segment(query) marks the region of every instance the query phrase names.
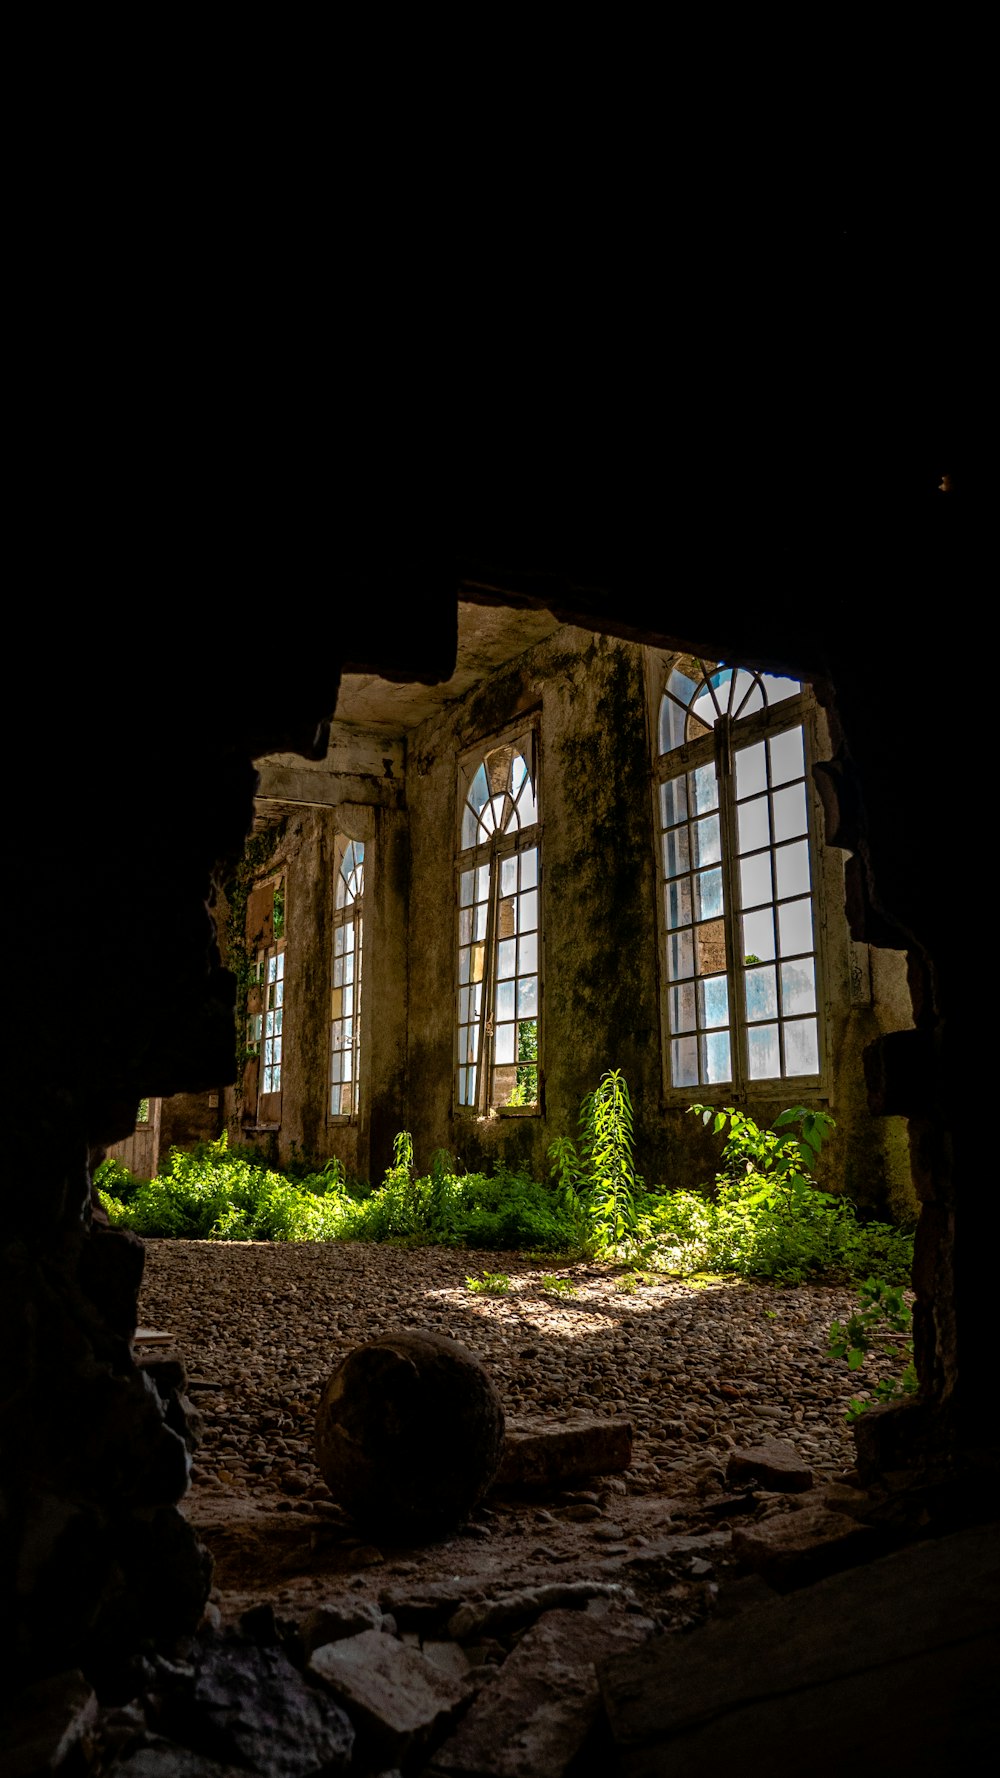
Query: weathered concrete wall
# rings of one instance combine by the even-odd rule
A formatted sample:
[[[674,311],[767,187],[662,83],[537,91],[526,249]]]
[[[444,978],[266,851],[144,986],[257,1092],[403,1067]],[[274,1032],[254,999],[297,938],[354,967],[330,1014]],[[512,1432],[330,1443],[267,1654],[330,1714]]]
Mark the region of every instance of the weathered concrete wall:
[[[408,746],[376,736],[337,736],[325,761],[292,770],[281,758],[260,763],[265,807],[286,814],[286,830],[269,868],[286,873],[286,1009],[280,1132],[249,1137],[281,1163],[338,1156],[352,1176],[380,1181],[399,1130],[411,1131],[419,1170],[443,1147],[469,1169],[506,1161],[547,1177],[552,1138],[577,1135],[580,1101],[609,1067],[623,1070],[634,1105],[637,1170],[650,1182],[689,1187],[713,1177],[721,1146],[686,1109],[700,1091],[672,1095],[664,1080],[656,911],[652,738],[664,656],[626,641],[564,625],[415,730]],[[453,1105],[458,756],[529,718],[539,722],[541,1101],[539,1114],[456,1116]],[[821,1158],[820,1178],[873,1212],[914,1213],[906,1130],[903,1120],[869,1115],[862,1060],[864,1048],[883,1032],[909,1027],[911,1014],[903,957],[852,942],[844,914],[844,853],[823,843],[822,806],[814,796],[826,1085],[821,1097],[788,1083],[762,1087],[745,1106],[764,1125],[790,1104],[805,1102],[830,1110],[838,1125]],[[361,1109],[356,1123],[330,1120],[328,1098],[333,846],[338,829],[366,845],[364,975],[361,1007]],[[829,750],[826,717],[817,709],[812,740],[817,758]],[[229,1094],[233,1135],[247,1140]],[[309,798],[306,805],[281,801],[281,790]]]
[[[286,817],[286,827],[262,875],[269,877],[282,870],[285,877],[285,985],[280,1129],[256,1131],[233,1087],[226,1092],[226,1120],[232,1142],[248,1142],[277,1164],[318,1163],[336,1155],[352,1178],[380,1177],[391,1157],[393,1137],[404,1125],[406,1070],[406,950],[408,874],[407,816],[400,807],[402,780],[372,774],[373,803],[298,806],[271,799],[268,806]],[[330,1022],[335,841],[338,833],[365,843],[365,874],[361,1030],[362,1084],[358,1119],[347,1121],[329,1116]],[[321,788],[335,796],[338,786],[357,789],[362,776],[355,768],[343,779],[330,778]],[[385,747],[385,758],[398,763],[401,749]]]
[[[410,1117],[418,1167],[426,1167],[435,1147],[449,1148],[469,1168],[502,1159],[545,1175],[553,1137],[576,1134],[580,1100],[609,1067],[623,1070],[635,1106],[636,1168],[650,1182],[686,1187],[712,1178],[721,1146],[687,1110],[686,1103],[664,1091],[658,977],[648,661],[632,643],[565,627],[416,734],[408,759],[407,798],[411,813],[414,894],[411,908]],[[544,1084],[540,1116],[517,1118],[452,1115],[452,1006],[455,960],[456,757],[462,751],[537,709],[540,715],[542,1002],[540,1045]],[[862,1064],[863,1048],[882,1032],[910,1024],[903,958],[851,943],[844,914],[843,853],[822,843],[822,809],[814,797],[812,815],[817,839],[827,1091],[809,1094],[791,1082],[754,1091],[745,1108],[763,1124],[800,1101],[828,1109],[838,1122],[821,1160],[821,1180],[872,1211],[911,1214],[914,1208],[904,1124],[869,1114]],[[817,711],[813,741],[819,757],[829,745],[822,712]]]

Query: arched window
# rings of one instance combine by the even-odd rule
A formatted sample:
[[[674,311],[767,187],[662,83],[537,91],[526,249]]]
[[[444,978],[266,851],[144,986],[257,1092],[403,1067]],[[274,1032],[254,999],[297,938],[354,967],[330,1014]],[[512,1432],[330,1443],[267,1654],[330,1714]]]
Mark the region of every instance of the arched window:
[[[458,963],[456,1035],[456,1105],[462,1111],[483,1114],[491,1110],[536,1110],[539,1102],[539,873],[537,737],[532,729],[473,757],[459,768]]]
[[[674,1089],[714,1087],[736,1096],[757,1082],[794,1078],[800,1087],[820,1084],[821,1047],[808,738],[809,692],[794,680],[683,655],[673,660],[660,699],[656,766],[661,924],[668,1083]]]
[[[330,1114],[332,1118],[347,1119],[358,1115],[359,1099],[360,1005],[362,970],[364,867],[364,842],[337,835],[335,842],[335,853],[331,1014]]]

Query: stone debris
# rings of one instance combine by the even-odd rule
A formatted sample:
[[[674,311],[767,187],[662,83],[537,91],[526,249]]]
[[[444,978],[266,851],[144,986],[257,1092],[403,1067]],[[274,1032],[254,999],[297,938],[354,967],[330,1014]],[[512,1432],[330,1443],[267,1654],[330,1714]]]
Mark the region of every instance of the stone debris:
[[[760,1488],[778,1491],[804,1491],[812,1488],[814,1479],[812,1469],[803,1462],[797,1450],[793,1445],[766,1437],[750,1449],[738,1448],[731,1452],[726,1467],[726,1479],[732,1485],[753,1481]]]
[[[753,1526],[739,1527],[732,1532],[732,1553],[779,1591],[798,1587],[863,1561],[885,1546],[880,1530],[842,1512],[832,1510],[820,1499],[791,1513],[776,1515]]]
[[[633,1426],[628,1419],[595,1417],[574,1419],[560,1424],[524,1418],[508,1420],[502,1457],[496,1479],[497,1487],[551,1487],[578,1477],[621,1472],[628,1468],[632,1458]]]
[[[479,1696],[455,1732],[424,1768],[423,1778],[561,1778],[580,1753],[592,1729],[601,1702],[595,1663],[650,1637],[656,1629],[652,1621],[622,1609],[593,1616],[590,1611],[546,1611],[524,1635],[502,1667],[496,1680]]]
[[[348,1712],[365,1753],[387,1762],[403,1762],[453,1715],[472,1690],[469,1675],[447,1668],[439,1657],[432,1661],[421,1651],[378,1631],[366,1631],[359,1635],[317,1648],[310,1657],[308,1671],[324,1683]]]
[[[499,1256],[327,1244],[227,1244],[148,1242],[142,1309],[144,1326],[170,1328],[174,1344],[146,1360],[165,1413],[186,1387],[200,1409],[191,1488],[184,1505],[215,1565],[215,1586],[196,1638],[138,1664],[130,1691],[120,1676],[116,1696],[87,1719],[69,1758],[102,1778],[224,1778],[238,1771],[302,1778],[560,1778],[584,1773],[599,1696],[596,1665],[617,1647],[690,1641],[685,1632],[712,1625],[733,1586],[790,1591],[811,1574],[856,1559],[849,1539],[871,1537],[872,1496],[858,1487],[844,1407],[860,1383],[825,1352],[829,1320],[847,1313],[851,1291],[733,1287],[694,1291],[666,1278],[621,1298],[613,1266],[569,1268],[578,1290],[571,1310],[536,1287],[538,1266],[503,1255],[512,1283],[503,1297],[467,1292],[466,1275],[499,1266]],[[495,1482],[460,1525],[427,1543],[377,1537],[334,1500],[316,1462],[315,1420],[325,1386],[352,1349],[417,1322],[483,1364],[496,1389],[508,1430]]]
[[[507,1593],[496,1599],[478,1604],[465,1604],[449,1618],[448,1627],[450,1635],[460,1641],[483,1635],[506,1634],[537,1617],[543,1612],[555,1609],[587,1608],[593,1599],[623,1600],[626,1591],[619,1585],[594,1581],[563,1584],[554,1583],[536,1588]]]
[[[851,1288],[729,1285],[697,1290],[665,1276],[625,1297],[618,1290],[622,1269],[583,1264],[565,1269],[578,1290],[571,1309],[536,1285],[545,1263],[492,1253],[343,1243],[226,1243],[149,1240],[139,1306],[144,1325],[170,1330],[204,1422],[192,1473],[194,1501],[247,1496],[272,1504],[283,1499],[302,1507],[331,1499],[316,1461],[315,1426],[320,1397],[332,1373],[353,1348],[404,1325],[452,1336],[481,1359],[498,1391],[508,1428],[624,1422],[632,1427],[631,1461],[604,1481],[624,1475],[631,1496],[663,1492],[696,1463],[712,1457],[723,1472],[731,1450],[758,1448],[766,1437],[788,1441],[820,1480],[834,1479],[855,1463],[854,1437],[844,1418],[849,1399],[865,1387],[865,1372],[851,1373],[826,1351],[830,1321],[849,1315],[857,1295]],[[500,1297],[467,1291],[466,1276],[500,1269],[511,1275],[510,1289]]]

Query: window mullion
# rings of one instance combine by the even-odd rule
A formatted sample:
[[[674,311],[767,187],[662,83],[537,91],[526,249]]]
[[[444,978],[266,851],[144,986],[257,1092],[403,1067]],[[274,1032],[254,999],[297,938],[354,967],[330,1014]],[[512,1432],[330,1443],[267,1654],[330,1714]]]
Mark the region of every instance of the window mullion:
[[[723,868],[723,916],[727,958],[727,975],[729,987],[731,1071],[734,1095],[741,1098],[745,1091],[746,1067],[744,1052],[745,1040],[742,999],[743,981],[740,946],[738,841],[735,802],[735,779],[732,740],[732,725],[728,716],[723,716],[715,727],[715,753],[719,798]]]
[[[495,948],[498,892],[500,876],[499,861],[495,850],[491,848],[489,859],[489,892],[487,904],[487,921],[484,946],[483,983],[480,1013],[479,1036],[479,1064],[477,1076],[476,1106],[482,1116],[487,1114],[491,1105],[494,1034],[495,980],[496,973]]]

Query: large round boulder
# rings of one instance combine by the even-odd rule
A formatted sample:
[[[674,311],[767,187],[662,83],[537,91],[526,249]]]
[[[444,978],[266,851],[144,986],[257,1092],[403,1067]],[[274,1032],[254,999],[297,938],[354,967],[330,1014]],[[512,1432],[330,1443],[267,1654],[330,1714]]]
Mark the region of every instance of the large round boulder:
[[[416,1541],[437,1537],[461,1522],[493,1481],[501,1459],[505,1426],[500,1396],[480,1361],[457,1341],[431,1331],[405,1329],[384,1335],[351,1351],[327,1381],[318,1409],[316,1428],[316,1460],[333,1496],[363,1528],[383,1540]]]

